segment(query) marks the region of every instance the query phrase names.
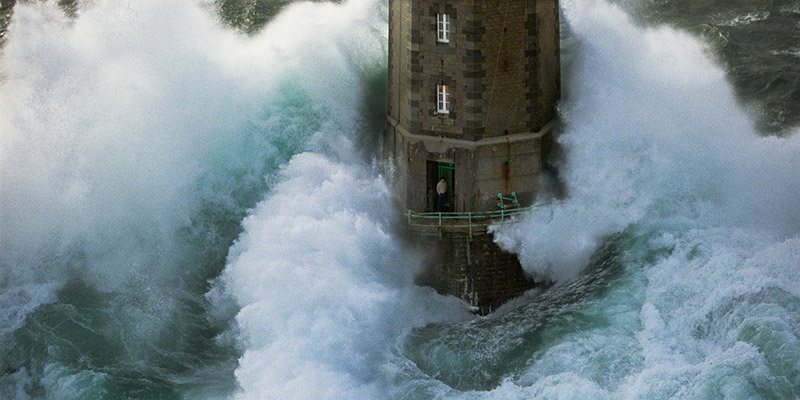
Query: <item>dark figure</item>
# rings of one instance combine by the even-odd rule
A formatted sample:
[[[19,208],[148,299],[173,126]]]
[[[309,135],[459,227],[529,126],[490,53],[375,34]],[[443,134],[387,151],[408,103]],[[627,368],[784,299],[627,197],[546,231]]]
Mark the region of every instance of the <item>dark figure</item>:
[[[437,183],[436,188],[437,196],[436,211],[439,212],[443,211],[444,204],[446,200],[447,185],[445,179],[443,178]]]

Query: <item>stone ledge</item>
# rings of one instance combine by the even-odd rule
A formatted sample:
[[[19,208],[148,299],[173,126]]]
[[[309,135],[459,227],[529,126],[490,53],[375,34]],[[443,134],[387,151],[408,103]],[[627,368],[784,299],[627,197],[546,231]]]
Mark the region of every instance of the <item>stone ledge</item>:
[[[387,115],[387,120],[397,133],[399,133],[407,143],[411,144],[422,143],[428,151],[438,153],[444,153],[450,148],[458,148],[474,150],[480,147],[502,144],[511,144],[539,139],[550,133],[553,128],[553,120],[538,131],[512,134],[500,136],[485,138],[473,141],[469,140],[457,139],[451,137],[420,135],[410,133],[407,129],[391,116]]]

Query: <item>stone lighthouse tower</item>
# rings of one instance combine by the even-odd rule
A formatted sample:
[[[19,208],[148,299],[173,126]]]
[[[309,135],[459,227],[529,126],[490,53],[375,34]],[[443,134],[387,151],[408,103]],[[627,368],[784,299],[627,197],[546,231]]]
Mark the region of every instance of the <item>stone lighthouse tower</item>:
[[[395,165],[397,194],[401,208],[408,211],[408,223],[416,235],[430,235],[428,242],[435,242],[439,255],[434,264],[434,286],[441,291],[462,297],[483,312],[487,312],[530,287],[532,283],[523,273],[516,257],[501,251],[486,231],[486,226],[507,221],[510,214],[523,211],[536,197],[541,173],[550,140],[550,123],[556,115],[555,108],[560,92],[559,31],[558,0],[390,0],[388,114],[383,146],[384,154]]]

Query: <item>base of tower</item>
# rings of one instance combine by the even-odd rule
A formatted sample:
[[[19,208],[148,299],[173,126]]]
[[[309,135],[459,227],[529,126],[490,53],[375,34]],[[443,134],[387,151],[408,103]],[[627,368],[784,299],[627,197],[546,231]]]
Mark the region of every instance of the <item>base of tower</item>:
[[[437,234],[414,233],[415,238],[424,242],[425,247],[430,247],[434,255],[429,263],[429,267],[421,283],[431,286],[442,294],[455,296],[464,300],[481,315],[486,315],[513,298],[536,286],[536,282],[525,274],[516,255],[504,251],[494,242],[492,233],[484,232],[443,231]]]

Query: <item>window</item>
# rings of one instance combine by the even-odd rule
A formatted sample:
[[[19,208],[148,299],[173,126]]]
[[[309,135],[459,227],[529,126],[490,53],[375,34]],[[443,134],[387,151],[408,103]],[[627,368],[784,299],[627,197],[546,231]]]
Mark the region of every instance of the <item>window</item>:
[[[437,85],[437,113],[449,114],[450,92],[449,86],[445,85]]]
[[[450,23],[450,19],[448,14],[437,14],[437,29],[438,33],[437,40],[438,42],[447,43],[449,42]]]

